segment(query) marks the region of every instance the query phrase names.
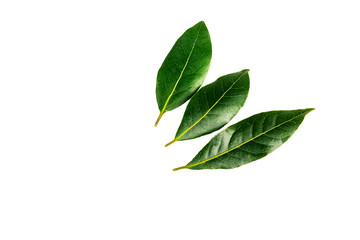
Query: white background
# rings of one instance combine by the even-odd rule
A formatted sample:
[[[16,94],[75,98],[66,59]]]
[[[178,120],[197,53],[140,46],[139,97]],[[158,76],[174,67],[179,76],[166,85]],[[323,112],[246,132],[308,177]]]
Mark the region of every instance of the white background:
[[[355,1],[119,1],[0,1],[0,240],[23,239],[127,239],[248,239],[360,239],[359,153],[359,65],[360,61],[359,8]],[[187,164],[214,134],[190,141],[178,142],[167,148],[163,145],[172,140],[186,105],[165,114],[157,129],[153,126],[158,114],[155,93],[156,74],[163,60],[177,38],[187,29],[202,19],[210,31],[213,47],[213,58],[205,85],[221,76],[246,68],[250,69],[251,89],[245,105],[231,124],[261,111],[315,107],[294,135],[280,148],[265,158],[233,170],[174,171],[170,169]]]

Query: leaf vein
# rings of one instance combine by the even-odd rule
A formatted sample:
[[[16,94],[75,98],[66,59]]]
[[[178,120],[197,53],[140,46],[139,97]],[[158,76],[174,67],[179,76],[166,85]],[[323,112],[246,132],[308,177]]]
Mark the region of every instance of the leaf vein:
[[[247,72],[243,72],[231,86],[225,91],[224,92],[219,98],[204,114],[194,123],[189,127],[181,134],[176,138],[175,137],[175,141],[179,139],[181,137],[192,128],[197,124],[213,109],[220,101],[226,94],[241,78]]]
[[[249,139],[230,149],[214,156],[197,163],[195,163],[190,165],[186,165],[187,168],[193,167],[198,165],[203,164],[207,162],[217,158],[234,150],[239,148],[249,142],[250,142],[264,134],[286,123],[291,121],[300,116],[305,114],[306,113],[302,113],[298,115],[271,128],[261,133],[254,137]]]
[[[200,31],[202,27],[202,25],[201,25],[198,31],[197,36],[194,42],[191,50],[188,57],[186,62],[181,72],[179,77],[176,82],[170,94],[167,99],[161,112],[164,113],[167,105],[177,86],[179,82],[182,77],[183,74],[192,54],[197,41],[198,40]]]

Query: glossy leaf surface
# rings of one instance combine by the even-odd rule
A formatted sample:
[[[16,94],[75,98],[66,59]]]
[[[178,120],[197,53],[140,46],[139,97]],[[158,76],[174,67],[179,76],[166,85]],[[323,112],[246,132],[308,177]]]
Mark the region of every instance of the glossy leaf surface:
[[[199,89],[206,77],[210,64],[212,53],[212,47],[209,33],[203,20],[186,31],[176,42],[166,57],[157,74],[156,91],[156,97],[160,113],[155,125],[156,126],[163,114],[178,107],[184,103]]]
[[[174,140],[167,144],[167,146],[176,141],[186,140],[196,138],[213,132],[219,129],[228,123],[238,112],[244,104],[249,92],[249,79],[248,70],[244,70],[242,71],[226,75],[219,78],[214,82],[203,87],[192,97],[188,104]]]
[[[196,155],[194,159],[184,166],[173,170],[177,170],[186,168],[195,170],[208,169],[232,169],[264,157],[282,145],[297,129],[306,115],[314,109],[305,109],[282,111],[273,111],[256,114],[229,127],[212,138],[206,146]]]

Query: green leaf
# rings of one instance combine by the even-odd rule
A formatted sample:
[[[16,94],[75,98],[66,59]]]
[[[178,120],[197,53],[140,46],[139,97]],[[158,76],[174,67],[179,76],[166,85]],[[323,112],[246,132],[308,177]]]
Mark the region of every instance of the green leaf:
[[[219,129],[228,123],[237,113],[244,104],[249,92],[249,80],[248,69],[242,71],[226,75],[219,78],[214,82],[203,87],[190,99],[181,122],[174,139],[165,146],[167,146],[177,141],[192,139],[211,133]]]
[[[229,127],[212,138],[206,146],[196,155],[194,159],[185,166],[173,169],[174,171],[187,168],[196,170],[207,169],[230,169],[238,167],[264,157],[282,145],[297,129],[303,120],[306,114],[315,109],[312,108],[304,109],[284,111],[273,111],[256,114]]]
[[[175,109],[187,101],[199,89],[206,77],[210,64],[212,53],[212,49],[210,36],[205,23],[201,21],[186,31],[176,42],[166,57],[157,74],[156,91],[156,97],[160,113],[155,125],[156,126],[165,112]]]

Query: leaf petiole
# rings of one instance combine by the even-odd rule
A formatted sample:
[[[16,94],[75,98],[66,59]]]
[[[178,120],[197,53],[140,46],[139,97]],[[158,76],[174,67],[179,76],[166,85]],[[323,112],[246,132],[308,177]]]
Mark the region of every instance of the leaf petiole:
[[[183,167],[174,168],[173,171],[177,171],[182,169],[186,169],[188,167],[186,166],[181,166]]]
[[[160,113],[154,125],[156,128],[160,120],[165,112],[160,112]]]
[[[177,139],[176,137],[175,139],[165,145],[165,147],[167,147],[178,140]]]

